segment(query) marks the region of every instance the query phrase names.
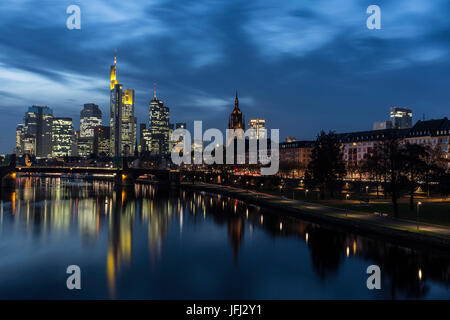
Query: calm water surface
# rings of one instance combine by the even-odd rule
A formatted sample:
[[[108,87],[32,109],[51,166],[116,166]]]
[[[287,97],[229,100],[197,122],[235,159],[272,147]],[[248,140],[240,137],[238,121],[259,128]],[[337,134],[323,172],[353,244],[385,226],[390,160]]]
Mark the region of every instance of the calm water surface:
[[[450,299],[450,252],[409,247],[292,218],[281,217],[276,213],[222,196],[137,184],[133,190],[114,191],[112,183],[73,181],[56,178],[21,177],[18,181],[16,189],[1,192],[0,235],[0,298],[129,299],[323,299],[389,299],[420,298]],[[66,267],[74,264],[80,266],[82,277],[82,290],[67,290],[66,285]],[[382,272],[382,289],[370,291],[366,286],[366,268],[373,264],[379,265]]]

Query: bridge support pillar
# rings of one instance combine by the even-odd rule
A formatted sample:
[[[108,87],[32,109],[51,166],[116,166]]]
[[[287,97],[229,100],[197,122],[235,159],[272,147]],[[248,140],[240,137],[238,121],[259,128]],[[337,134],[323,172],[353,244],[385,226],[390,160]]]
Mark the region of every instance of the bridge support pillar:
[[[115,176],[115,186],[118,187],[129,187],[134,186],[134,185],[136,181],[135,177],[133,175],[123,171],[119,171]]]
[[[16,174],[17,173],[13,172],[6,175],[2,178],[1,179],[1,188],[7,188],[11,189],[15,188],[16,182]]]
[[[169,180],[171,184],[178,185],[180,184],[181,176],[180,172],[170,172],[169,175]]]

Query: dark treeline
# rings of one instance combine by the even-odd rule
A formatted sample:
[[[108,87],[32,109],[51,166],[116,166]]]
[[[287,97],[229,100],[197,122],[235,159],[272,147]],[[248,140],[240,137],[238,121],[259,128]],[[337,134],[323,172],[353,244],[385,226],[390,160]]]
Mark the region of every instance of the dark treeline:
[[[351,165],[345,165],[342,154],[342,146],[337,135],[333,132],[326,133],[322,131],[318,136],[312,150],[311,160],[305,173],[305,185],[309,188],[318,188],[322,200],[327,193],[331,198],[342,190],[345,178],[351,173],[359,172],[359,177],[376,184],[377,196],[381,187],[385,196],[390,196],[393,206],[394,216],[398,218],[398,201],[401,196],[408,195],[410,199],[410,209],[414,211],[414,198],[417,188],[421,187],[429,196],[431,183],[437,187],[436,189],[441,196],[448,196],[450,192],[450,173],[448,169],[448,161],[439,146],[433,147],[424,145],[405,143],[399,138],[394,136],[388,138],[371,148],[366,158]]]

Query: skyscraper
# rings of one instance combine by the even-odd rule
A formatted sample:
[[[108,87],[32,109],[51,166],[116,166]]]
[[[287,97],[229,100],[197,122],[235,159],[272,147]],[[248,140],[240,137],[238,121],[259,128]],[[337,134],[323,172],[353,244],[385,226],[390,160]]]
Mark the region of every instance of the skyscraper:
[[[99,126],[94,129],[94,154],[97,156],[101,157],[105,157],[110,155],[111,148],[110,139],[111,135],[110,134],[110,127],[108,126]]]
[[[121,145],[122,147],[120,130],[122,123],[122,96],[123,92],[122,89],[122,85],[116,84],[111,92],[110,105],[110,131],[111,139],[110,137],[111,151],[111,156],[115,157],[121,155]]]
[[[34,155],[35,155],[36,147],[36,138],[34,135],[24,134],[22,138],[23,154]]]
[[[23,155],[23,145],[24,125],[22,124],[18,124],[16,128],[16,142],[15,153],[18,157]]]
[[[122,110],[121,114],[122,118],[121,123],[121,150],[124,156],[129,156],[134,154],[135,147],[136,141],[136,119],[134,115],[134,97],[135,93],[133,89],[126,89],[123,96]]]
[[[72,118],[62,117],[64,118],[54,118],[52,124],[52,156],[71,156],[72,154],[74,134]]]
[[[86,157],[93,153],[94,153],[94,129],[102,124],[102,114],[97,104],[90,103],[88,104],[84,104],[84,107],[80,114],[80,130],[79,137],[77,143],[77,150],[78,156]]]
[[[33,106],[29,107],[24,117],[24,128],[23,133],[25,137],[27,135],[29,142],[31,137],[35,137],[35,149],[33,153],[34,154],[39,157],[46,157],[51,156],[52,152],[52,131],[53,110],[46,106]]]
[[[253,139],[265,139],[266,137],[266,130],[265,132],[266,126],[266,121],[263,119],[251,119],[249,122],[249,128],[255,130],[250,132],[250,138]]]
[[[412,110],[411,110],[407,108],[395,107],[391,107],[390,112],[390,118],[392,123],[392,127],[396,129],[402,129],[411,128],[412,126]]]
[[[149,151],[153,154],[158,155],[167,155],[169,152],[169,129],[170,131],[169,125],[170,111],[168,107],[164,106],[163,101],[157,98],[156,93],[156,85],[154,91],[154,97],[151,99],[149,107],[149,119],[150,145]]]
[[[84,107],[80,114],[80,137],[85,137],[94,138],[94,129],[102,124],[102,113],[98,105],[92,103],[84,104]]]
[[[140,136],[139,143],[139,152],[144,152],[146,147],[145,141],[144,138],[144,132],[146,129],[146,124],[144,123],[140,123],[139,130],[139,138]]]
[[[134,115],[134,89],[127,89],[123,92],[123,86],[117,82],[117,60],[115,56],[114,61],[114,65],[111,66],[110,77],[110,132],[111,136],[110,140],[111,146],[111,156],[127,156],[133,154],[134,152],[136,141],[136,119]]]

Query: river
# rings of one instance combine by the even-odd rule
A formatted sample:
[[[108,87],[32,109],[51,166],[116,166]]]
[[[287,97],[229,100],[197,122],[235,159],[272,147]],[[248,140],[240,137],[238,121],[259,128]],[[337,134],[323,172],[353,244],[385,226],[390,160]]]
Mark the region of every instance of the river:
[[[341,230],[335,227],[308,222],[223,196],[160,186],[138,184],[132,189],[115,191],[112,182],[71,180],[54,177],[18,177],[15,190],[1,190],[0,237],[0,299],[411,299],[450,299],[450,252],[429,248],[416,248],[375,237]],[[69,275],[65,272],[69,265],[78,265],[81,271],[81,290],[69,290],[65,284]],[[381,290],[368,290],[366,283],[369,276],[365,271],[369,265],[379,265],[381,272]]]

